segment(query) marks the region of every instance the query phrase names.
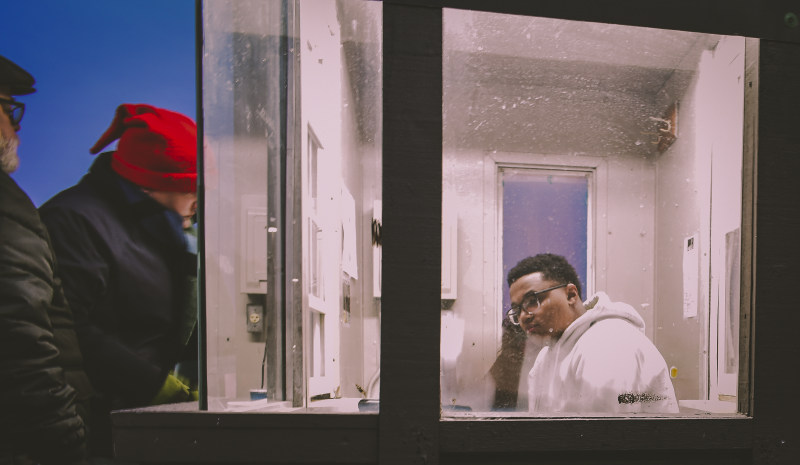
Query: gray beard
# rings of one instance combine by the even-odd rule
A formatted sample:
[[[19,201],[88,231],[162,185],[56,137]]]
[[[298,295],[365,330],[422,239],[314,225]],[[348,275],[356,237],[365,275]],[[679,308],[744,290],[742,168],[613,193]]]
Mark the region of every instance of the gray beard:
[[[19,165],[19,158],[17,153],[18,143],[18,139],[6,139],[0,136],[0,170],[8,174],[14,173]]]

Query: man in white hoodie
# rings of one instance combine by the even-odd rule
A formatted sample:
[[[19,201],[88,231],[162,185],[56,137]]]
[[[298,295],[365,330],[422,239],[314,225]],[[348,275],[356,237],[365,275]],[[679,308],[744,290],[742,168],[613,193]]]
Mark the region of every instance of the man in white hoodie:
[[[627,304],[610,301],[606,294],[599,292],[583,303],[581,299],[580,282],[574,269],[564,257],[551,254],[541,254],[521,260],[508,274],[511,304],[508,315],[513,324],[517,324],[530,336],[541,338],[545,346],[539,354],[529,375],[529,410],[536,413],[583,414],[678,413],[678,405],[663,357],[644,333],[644,322],[635,310]]]

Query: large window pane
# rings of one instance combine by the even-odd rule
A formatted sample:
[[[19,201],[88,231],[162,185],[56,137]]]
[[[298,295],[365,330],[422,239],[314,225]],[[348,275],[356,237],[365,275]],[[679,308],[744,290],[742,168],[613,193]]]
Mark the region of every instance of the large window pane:
[[[334,1],[224,0],[204,2],[203,108],[206,146],[205,193],[208,402],[210,410],[259,411],[360,412],[376,404],[359,401],[379,398],[380,295],[374,283],[379,275],[378,248],[374,246],[374,218],[380,218],[381,178],[381,4],[356,0]]]
[[[472,415],[476,412],[503,411],[546,416],[638,412],[628,404],[655,405],[647,392],[614,392],[613,397],[621,410],[569,406],[593,404],[561,400],[571,388],[577,397],[596,395],[574,387],[594,378],[580,374],[593,370],[611,378],[623,356],[607,358],[605,367],[588,366],[590,358],[556,344],[559,337],[537,336],[533,327],[512,324],[506,313],[511,302],[506,275],[521,259],[543,253],[563,255],[574,269],[581,302],[600,292],[631,306],[633,320],[660,355],[654,357],[663,367],[659,380],[675,392],[680,415],[737,412],[740,277],[745,60],[745,38],[445,9],[443,26],[444,218],[457,217],[457,248],[445,239],[443,251],[455,250],[456,260],[443,260],[444,274],[454,274],[459,294],[442,301],[442,403],[445,414]],[[622,349],[624,337],[612,332],[592,353]],[[564,384],[540,384],[548,362]],[[531,389],[528,377],[538,360],[536,383]],[[543,389],[565,390],[544,396]],[[653,364],[646,361],[641,369],[653,370]],[[551,292],[568,294],[566,287]],[[617,386],[618,378],[603,386]]]

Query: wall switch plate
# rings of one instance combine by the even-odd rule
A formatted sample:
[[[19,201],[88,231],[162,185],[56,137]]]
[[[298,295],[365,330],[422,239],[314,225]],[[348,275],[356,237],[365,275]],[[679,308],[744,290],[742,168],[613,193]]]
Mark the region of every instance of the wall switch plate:
[[[264,311],[263,305],[247,304],[247,331],[253,333],[259,333],[263,331],[264,325],[263,309]]]

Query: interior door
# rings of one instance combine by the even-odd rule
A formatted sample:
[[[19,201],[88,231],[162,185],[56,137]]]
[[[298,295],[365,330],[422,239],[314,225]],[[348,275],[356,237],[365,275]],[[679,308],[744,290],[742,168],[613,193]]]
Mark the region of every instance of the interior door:
[[[341,252],[342,222],[340,216],[340,199],[342,186],[341,121],[341,67],[340,38],[335,3],[299,1],[300,30],[301,102],[302,151],[303,221],[303,281],[305,299],[303,324],[305,345],[304,356],[308,398],[334,397],[339,386],[339,318],[340,289],[338,282],[342,261]]]

